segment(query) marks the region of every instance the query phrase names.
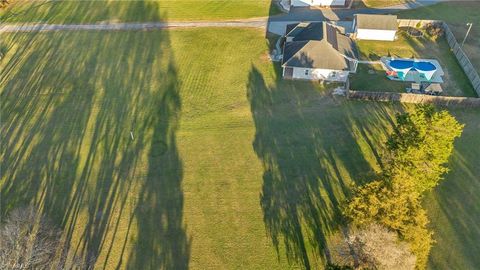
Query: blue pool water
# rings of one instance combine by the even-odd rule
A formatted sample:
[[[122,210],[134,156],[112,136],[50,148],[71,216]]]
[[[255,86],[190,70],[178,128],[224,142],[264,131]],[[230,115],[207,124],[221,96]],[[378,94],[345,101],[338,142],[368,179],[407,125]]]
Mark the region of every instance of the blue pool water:
[[[391,60],[389,64],[392,68],[397,69],[403,69],[412,68],[421,71],[432,71],[436,70],[436,66],[429,62],[422,61],[418,62],[416,62],[412,60]]]
[[[436,70],[436,66],[429,62],[414,62],[413,66],[416,70],[425,71],[431,71]]]
[[[409,60],[393,60],[389,62],[390,66],[396,69],[404,69],[413,67],[413,61]]]

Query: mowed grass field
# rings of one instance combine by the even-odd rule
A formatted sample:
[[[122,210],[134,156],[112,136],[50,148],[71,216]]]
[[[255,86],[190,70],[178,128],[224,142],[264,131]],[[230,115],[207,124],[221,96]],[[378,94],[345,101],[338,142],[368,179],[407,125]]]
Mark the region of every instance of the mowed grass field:
[[[0,12],[0,21],[12,23],[38,22],[47,23],[86,23],[109,22],[141,22],[160,21],[221,20],[268,16],[280,12],[277,7],[268,0],[144,0],[125,1],[119,0],[56,1],[48,1],[44,0],[36,1],[18,0],[5,10]]]
[[[339,207],[350,191],[352,184],[370,180],[379,169],[378,159],[395,113],[410,108],[380,103],[348,101],[331,97],[323,86],[306,82],[282,81],[278,69],[267,58],[268,45],[262,31],[224,28],[162,31],[25,33],[4,35],[5,57],[0,60],[1,139],[2,143],[1,214],[3,218],[15,206],[34,204],[63,228],[69,256],[95,262],[97,269],[254,269],[323,268],[328,252],[328,238],[340,228]],[[464,135],[458,140],[451,174],[426,201],[438,242],[432,251],[432,266],[452,265],[463,269],[479,265],[477,240],[480,234],[478,210],[480,203],[478,180],[480,168],[476,159],[480,153],[476,140],[479,134],[479,109],[456,109],[452,111],[466,127]]]

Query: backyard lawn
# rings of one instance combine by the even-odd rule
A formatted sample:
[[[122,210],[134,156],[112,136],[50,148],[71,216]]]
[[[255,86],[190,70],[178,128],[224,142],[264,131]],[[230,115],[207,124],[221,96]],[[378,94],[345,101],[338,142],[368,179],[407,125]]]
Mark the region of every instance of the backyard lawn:
[[[464,45],[464,49],[472,63],[480,71],[480,12],[480,1],[455,1],[453,2],[442,3],[413,10],[403,11],[399,13],[399,18],[431,19],[442,20],[447,22],[456,37],[458,42],[462,42],[468,29],[467,23],[473,23],[472,29]]]
[[[386,73],[381,64],[359,64],[356,73],[350,77],[350,90],[363,90],[383,92],[396,92],[400,93],[405,92],[407,87],[411,87],[411,83],[389,80],[386,75]]]
[[[239,0],[235,1],[227,0],[163,0],[159,1],[153,0],[126,1],[118,0],[56,1],[49,1],[43,0],[37,1],[17,0],[7,11],[0,11],[0,21],[9,22],[32,22],[55,23],[75,23],[116,22],[142,22],[176,20],[174,21],[197,20],[222,20],[268,16],[279,12],[276,6],[271,4],[271,0]]]
[[[380,103],[348,101],[330,96],[326,87],[316,84],[280,80],[278,68],[270,63],[266,55],[269,47],[261,30],[217,28],[163,31],[99,32],[58,32],[3,35],[6,55],[0,62],[1,139],[2,143],[1,214],[2,218],[14,207],[31,203],[36,205],[64,229],[69,255],[92,261],[101,269],[275,269],[302,268],[321,269],[327,257],[329,237],[340,227],[339,206],[351,190],[351,185],[371,180],[379,169],[378,159],[395,113],[410,107]],[[480,126],[479,109],[456,109],[451,111],[466,127],[463,137],[457,141],[450,175],[426,200],[436,233],[437,244],[432,251],[432,267],[452,264],[453,268],[470,269],[480,264],[477,240],[480,236],[478,166]]]
[[[443,77],[444,82],[442,85],[445,95],[456,96],[476,96],[474,90],[450,49],[444,37],[435,42],[426,37],[421,37],[417,38],[409,35],[404,31],[400,31],[395,42],[385,41],[374,41],[360,40],[356,42],[360,55],[361,60],[366,60],[375,61],[380,59],[380,57],[387,56],[406,58],[435,59],[438,60],[445,74]],[[359,63],[359,73],[351,76],[352,88],[360,90],[388,90],[384,71],[382,76],[378,66],[376,69],[376,74],[364,76],[366,67]],[[402,84],[393,81],[391,91],[402,92]],[[403,92],[405,91],[405,87],[403,87]]]

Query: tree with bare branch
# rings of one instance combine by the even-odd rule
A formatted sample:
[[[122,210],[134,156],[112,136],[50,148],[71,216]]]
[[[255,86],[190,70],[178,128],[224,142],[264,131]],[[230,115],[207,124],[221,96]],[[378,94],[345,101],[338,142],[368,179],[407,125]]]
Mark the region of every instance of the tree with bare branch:
[[[399,241],[397,233],[393,232],[382,226],[376,224],[372,224],[353,233],[349,236],[334,249],[336,261],[338,260],[337,264],[343,265],[352,266],[356,269],[384,269],[411,270],[415,268],[416,258],[410,250],[409,245],[405,242]]]
[[[31,207],[13,209],[0,228],[0,269],[14,269],[18,270],[27,269],[50,269],[52,261],[54,261],[61,243],[61,230],[57,228],[44,216],[38,213],[38,211]]]
[[[6,7],[9,3],[9,0],[0,0],[0,9],[2,9]]]

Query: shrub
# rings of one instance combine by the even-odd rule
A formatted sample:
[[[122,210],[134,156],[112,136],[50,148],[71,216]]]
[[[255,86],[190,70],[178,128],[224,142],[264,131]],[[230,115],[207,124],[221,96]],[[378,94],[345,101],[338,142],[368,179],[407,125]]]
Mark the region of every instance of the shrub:
[[[444,29],[441,23],[429,23],[425,25],[425,27],[426,33],[435,41],[442,37],[444,34]]]

